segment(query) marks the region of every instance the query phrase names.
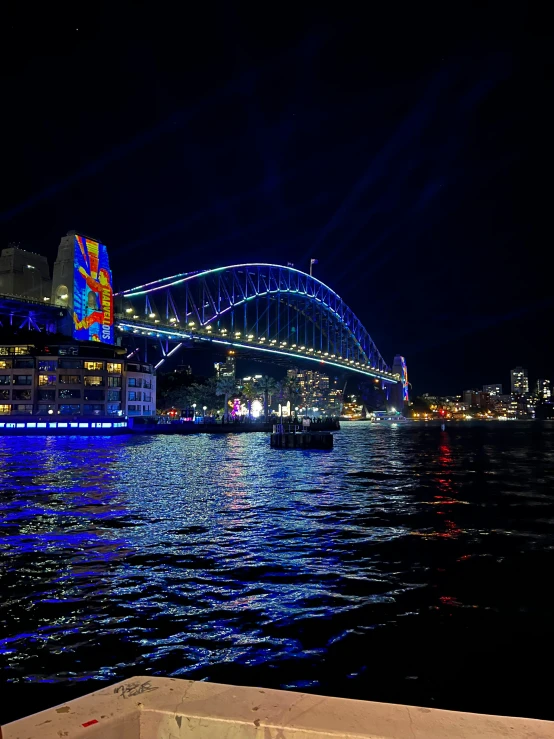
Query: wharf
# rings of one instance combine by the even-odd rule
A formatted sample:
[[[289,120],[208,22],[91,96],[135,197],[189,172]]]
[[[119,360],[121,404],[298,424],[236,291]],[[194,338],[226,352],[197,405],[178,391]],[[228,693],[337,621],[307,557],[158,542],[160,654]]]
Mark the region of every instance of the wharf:
[[[316,430],[312,430],[310,426],[303,427],[279,424],[275,426],[271,435],[271,447],[281,449],[296,449],[331,450],[333,447],[333,436],[330,431]]]
[[[262,739],[266,737],[295,737],[302,739],[411,739],[415,737],[431,739],[468,739],[475,736],[480,739],[517,738],[551,739],[554,735],[554,723],[545,720],[470,713],[404,705],[330,697],[280,690],[233,686],[207,682],[148,676],[134,677],[65,704],[1,726],[0,735],[5,739],[56,739],[67,736],[77,739],[144,739],[152,737],[184,739],[193,735],[199,739]]]

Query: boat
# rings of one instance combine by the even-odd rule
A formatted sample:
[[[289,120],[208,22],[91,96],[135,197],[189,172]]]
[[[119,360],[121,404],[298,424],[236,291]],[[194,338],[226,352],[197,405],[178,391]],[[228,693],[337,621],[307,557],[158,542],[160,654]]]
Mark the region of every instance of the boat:
[[[410,420],[398,412],[376,411],[371,414],[371,423],[386,425],[400,425],[409,424]]]

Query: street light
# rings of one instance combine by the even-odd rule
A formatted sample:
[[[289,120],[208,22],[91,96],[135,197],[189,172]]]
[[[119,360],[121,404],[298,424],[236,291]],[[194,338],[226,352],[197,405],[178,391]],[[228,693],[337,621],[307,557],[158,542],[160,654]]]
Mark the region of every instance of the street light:
[[[193,422],[195,419],[195,411],[197,404],[195,403],[192,404],[193,410]]]
[[[203,407],[204,417],[206,414],[207,406],[204,405]]]

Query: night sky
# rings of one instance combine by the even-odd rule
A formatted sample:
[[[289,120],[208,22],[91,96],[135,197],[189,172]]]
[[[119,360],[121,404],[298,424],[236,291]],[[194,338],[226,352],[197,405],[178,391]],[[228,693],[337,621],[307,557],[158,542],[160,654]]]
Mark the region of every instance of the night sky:
[[[246,261],[290,262],[307,271],[310,257],[320,259],[314,274],[337,291],[360,317],[388,362],[399,352],[406,356],[415,392],[455,393],[484,383],[501,382],[507,387],[510,367],[528,366],[531,378],[553,376],[551,238],[552,166],[552,31],[546,17],[534,16],[525,6],[444,4],[441,11],[391,4],[388,11],[361,4],[121,3],[27,6],[3,16],[1,25],[2,139],[0,246],[13,242],[54,259],[60,237],[72,227],[107,243],[117,290],[179,272]]]

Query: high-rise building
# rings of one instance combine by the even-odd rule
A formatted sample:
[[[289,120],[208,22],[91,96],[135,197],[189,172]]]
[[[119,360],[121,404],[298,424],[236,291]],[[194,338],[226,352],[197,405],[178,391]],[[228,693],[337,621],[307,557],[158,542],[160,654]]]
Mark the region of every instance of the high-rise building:
[[[491,397],[495,397],[503,394],[502,389],[502,384],[489,384],[487,385],[483,385],[483,392],[488,393]]]
[[[552,396],[551,385],[550,380],[546,379],[538,379],[536,382],[536,395],[542,400],[549,400]]]
[[[462,398],[464,406],[469,407],[471,406],[483,409],[489,408],[491,404],[491,396],[488,391],[466,390],[463,394]]]
[[[519,366],[511,370],[511,392],[514,394],[528,394],[529,392],[528,370]]]
[[[518,404],[517,399],[510,394],[506,395],[501,395],[496,397],[497,405],[497,411],[501,414],[506,418],[516,418],[518,410]]]
[[[214,365],[216,372],[216,377],[219,378],[229,377],[235,380],[236,374],[236,359],[234,351],[230,350],[228,354],[225,362],[214,363]]]
[[[296,381],[300,395],[298,402],[298,407],[304,409],[305,413],[310,415],[317,414],[340,416],[342,404],[342,389],[338,387],[338,380],[332,379],[326,374],[310,370],[301,370],[295,368],[287,370],[287,377]]]
[[[463,403],[466,407],[475,406],[479,406],[478,397],[479,393],[475,390],[464,390],[462,396]]]

